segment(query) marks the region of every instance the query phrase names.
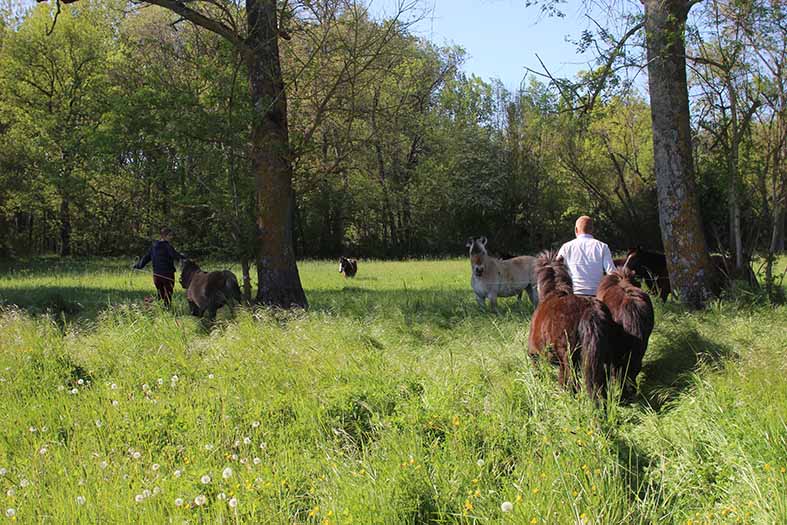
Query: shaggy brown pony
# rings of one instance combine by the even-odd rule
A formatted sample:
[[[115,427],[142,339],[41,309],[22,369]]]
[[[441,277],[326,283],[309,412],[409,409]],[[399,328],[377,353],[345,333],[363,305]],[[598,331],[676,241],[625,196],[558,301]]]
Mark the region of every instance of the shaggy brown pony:
[[[229,270],[205,272],[192,260],[184,260],[181,272],[180,283],[185,290],[192,315],[200,317],[207,312],[209,320],[215,319],[217,309],[229,303],[232,308],[231,300],[241,302],[241,293],[236,276]]]
[[[551,250],[537,256],[536,272],[539,302],[531,320],[529,340],[529,354],[534,357],[547,352],[559,363],[559,381],[561,385],[575,386],[571,371],[578,371],[581,365],[585,388],[592,398],[604,395],[606,383],[606,367],[609,363],[610,353],[608,338],[610,326],[610,316],[605,304],[592,297],[574,295],[572,281],[561,257]]]
[[[642,362],[654,324],[654,310],[649,295],[634,284],[634,272],[627,268],[620,267],[602,279],[597,292],[598,299],[604,303],[610,311],[614,325],[611,340],[612,352],[610,376],[615,380],[623,380],[623,397],[631,399],[636,391],[636,378],[642,367]]]

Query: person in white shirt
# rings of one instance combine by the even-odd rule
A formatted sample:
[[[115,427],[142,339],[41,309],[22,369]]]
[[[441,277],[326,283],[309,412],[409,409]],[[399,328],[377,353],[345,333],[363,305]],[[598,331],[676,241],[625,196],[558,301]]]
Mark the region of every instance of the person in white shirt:
[[[572,278],[574,293],[576,295],[594,296],[599,285],[605,273],[611,273],[615,268],[609,247],[604,243],[593,238],[592,234],[593,226],[592,219],[588,216],[580,216],[575,223],[575,231],[576,239],[566,243],[560,248],[558,255],[563,257],[566,266]]]

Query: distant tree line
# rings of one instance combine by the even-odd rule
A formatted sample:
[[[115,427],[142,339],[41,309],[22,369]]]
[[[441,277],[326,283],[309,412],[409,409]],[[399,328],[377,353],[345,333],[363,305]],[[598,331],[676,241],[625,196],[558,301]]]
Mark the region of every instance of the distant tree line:
[[[604,239],[619,251],[633,245],[661,247],[654,165],[650,105],[635,88],[611,81],[586,112],[572,111],[575,101],[557,84],[530,77],[516,91],[462,72],[463,49],[439,47],[410,33],[406,15],[375,21],[361,2],[306,2],[278,15],[287,39],[279,39],[282,72],[287,94],[287,120],[296,204],[292,213],[296,253],[301,257],[406,257],[460,254],[467,236],[484,234],[499,253],[530,253],[568,239],[577,214],[593,214]],[[175,229],[178,246],[188,253],[254,260],[255,203],[248,66],[233,43],[159,7],[112,1],[85,0],[62,7],[53,28],[54,5],[42,4],[21,12],[3,12],[0,24],[0,253],[9,257],[43,253],[102,255],[140,253],[163,223]],[[686,39],[692,112],[691,128],[701,215],[710,248],[746,261],[754,252],[775,253],[784,250],[787,165],[787,101],[784,88],[787,53],[787,15],[779,2],[711,0],[700,6]]]

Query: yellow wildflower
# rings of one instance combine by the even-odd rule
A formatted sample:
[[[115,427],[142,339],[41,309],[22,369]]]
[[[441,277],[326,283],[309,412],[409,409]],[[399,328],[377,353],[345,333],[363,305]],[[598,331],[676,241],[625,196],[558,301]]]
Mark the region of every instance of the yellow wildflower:
[[[531,518],[530,523],[531,525],[535,525],[539,522],[538,521],[536,517],[532,517],[534,518]]]
[[[521,503],[523,500],[523,498],[521,494],[517,494],[516,498],[515,499],[516,503]]]
[[[467,511],[471,511],[475,508],[474,507],[472,503],[469,499],[466,499],[464,503],[464,507]]]
[[[534,494],[538,494],[540,491],[541,490],[537,487],[536,487],[532,489],[532,493]]]
[[[315,506],[309,511],[308,516],[309,517],[314,517],[319,513],[320,509],[320,507],[319,506]]]
[[[460,425],[460,420],[458,416],[456,415],[454,415],[452,421],[454,426],[457,427]]]

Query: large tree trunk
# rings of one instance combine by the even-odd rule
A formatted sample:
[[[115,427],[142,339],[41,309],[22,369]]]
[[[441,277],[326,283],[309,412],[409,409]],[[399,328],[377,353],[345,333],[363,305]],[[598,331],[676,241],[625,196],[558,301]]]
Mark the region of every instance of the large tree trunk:
[[[247,42],[251,49],[248,66],[251,98],[254,112],[251,133],[252,167],[256,182],[257,218],[257,258],[258,286],[257,303],[284,308],[308,306],[296,264],[293,240],[293,213],[295,201],[292,183],[292,169],[289,144],[286,99],[279,58],[276,0],[247,0],[248,36]]]
[[[695,308],[701,307],[711,295],[711,284],[713,276],[700,217],[695,185],[690,130],[684,35],[689,5],[686,0],[643,0],[645,7],[645,22],[654,150],[654,161],[658,196],[660,225],[672,287],[678,291],[681,302]]]

